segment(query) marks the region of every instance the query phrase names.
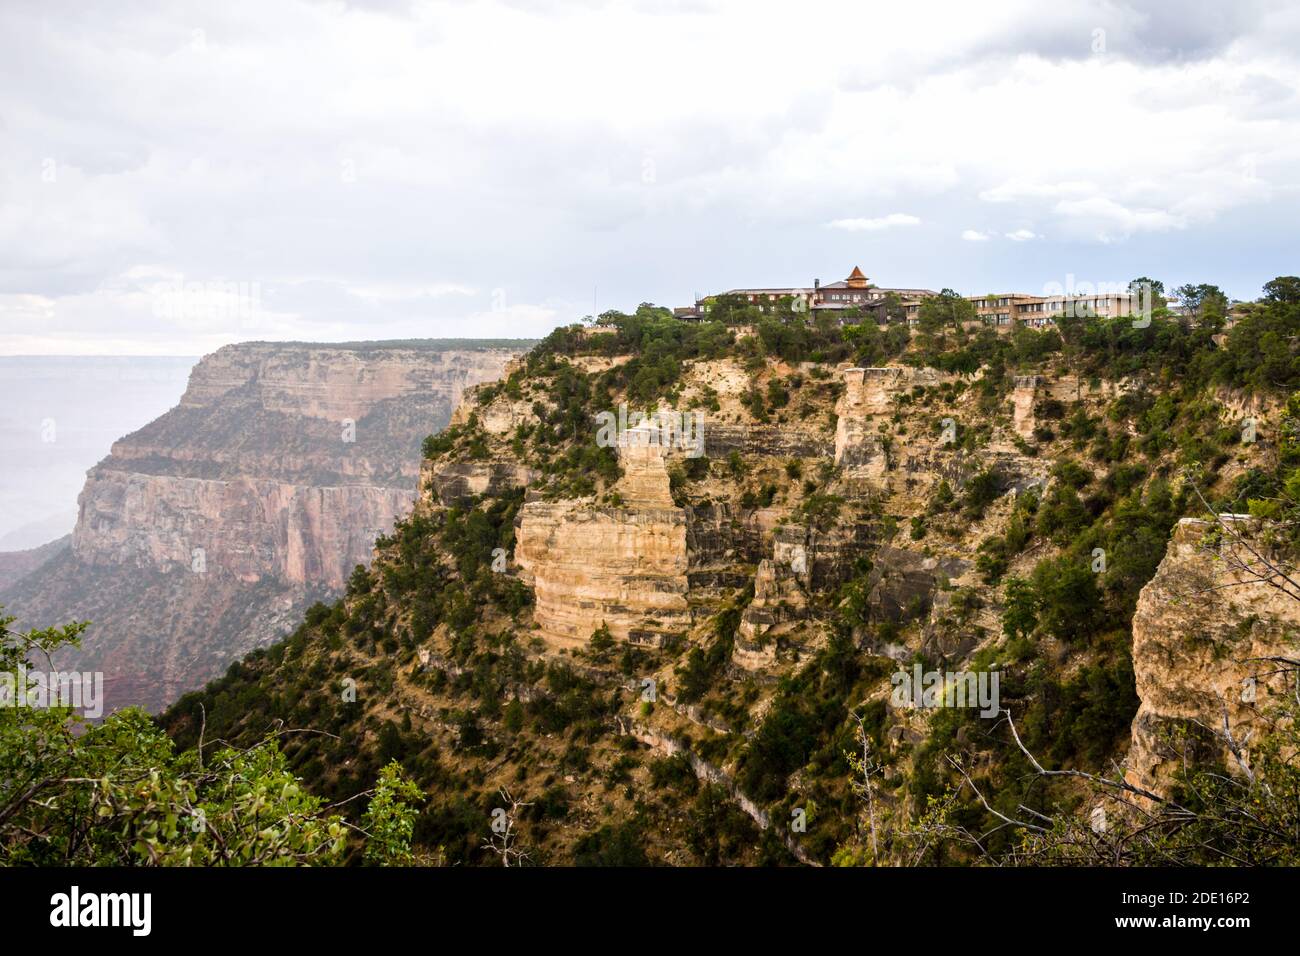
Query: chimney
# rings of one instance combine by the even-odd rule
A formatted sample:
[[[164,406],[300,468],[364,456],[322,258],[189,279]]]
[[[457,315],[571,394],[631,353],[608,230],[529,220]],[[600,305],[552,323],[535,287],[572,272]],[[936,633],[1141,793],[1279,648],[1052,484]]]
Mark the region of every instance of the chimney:
[[[814,291],[818,291],[820,286],[820,280],[815,278],[814,283]]]

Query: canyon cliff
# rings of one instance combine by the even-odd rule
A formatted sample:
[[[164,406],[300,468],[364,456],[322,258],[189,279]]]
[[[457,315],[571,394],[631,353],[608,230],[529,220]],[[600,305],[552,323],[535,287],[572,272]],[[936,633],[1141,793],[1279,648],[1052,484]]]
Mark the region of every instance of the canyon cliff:
[[[87,475],[70,547],[8,586],[0,600],[25,626],[42,626],[74,619],[92,621],[80,649],[59,656],[60,666],[105,673],[109,709],[136,703],[154,710],[217,675],[241,656],[282,636],[312,603],[339,594],[356,565],[369,563],[375,541],[409,510],[416,495],[422,439],[444,427],[468,387],[498,378],[520,349],[470,343],[463,347],[414,342],[328,345],[248,343],[223,348],[199,361],[176,408],[119,441]]]
[[[671,500],[665,448],[652,442],[646,430],[632,430],[618,448],[624,473],[615,486],[621,503],[597,507],[580,501],[526,503],[520,514],[516,554],[521,580],[535,591],[537,627],[550,641],[583,645],[599,627],[606,626],[617,640],[658,645],[676,629],[688,623],[686,513]]]
[[[205,714],[209,731],[248,741],[271,721],[327,728],[338,740],[292,741],[285,749],[311,785],[332,800],[346,800],[389,759],[398,759],[430,797],[417,831],[452,862],[484,863],[482,823],[505,790],[534,802],[518,831],[538,862],[944,863],[1021,858],[1027,844],[999,813],[1064,820],[1088,811],[1084,777],[1036,775],[1033,765],[1100,775],[1121,767],[1147,787],[1169,785],[1163,727],[1212,722],[1230,691],[1255,676],[1260,700],[1274,702],[1282,688],[1249,658],[1293,654],[1290,607],[1248,587],[1231,596],[1192,516],[1245,505],[1279,455],[1277,402],[1250,405],[1265,440],[1240,440],[1235,409],[1200,382],[1168,383],[1155,332],[1118,328],[1144,345],[1117,361],[1107,349],[1068,353],[1055,330],[927,332],[755,318],[753,325],[682,323],[648,306],[590,327],[559,329],[493,383],[470,389],[447,430],[425,446],[417,504],[331,609],[314,609],[284,643],[250,656],[228,678],[178,702],[164,720],[181,745],[192,745]],[[993,696],[959,703],[898,693],[915,673]],[[934,832],[987,834],[978,846],[953,838],[942,852],[915,844],[918,820]],[[699,415],[699,441],[677,442],[663,425]],[[1254,713],[1228,702],[1230,721],[1250,733]],[[1191,334],[1171,319],[1159,335]]]
[[[1300,601],[1293,586],[1279,575],[1268,573],[1261,559],[1266,551],[1257,544],[1258,523],[1237,515],[1215,522],[1185,517],[1175,528],[1166,554],[1152,580],[1142,589],[1133,620],[1133,652],[1137,692],[1141,702],[1133,723],[1127,776],[1136,786],[1167,795],[1180,772],[1200,762],[1216,762],[1238,776],[1250,771],[1252,745],[1277,728],[1276,704],[1296,691],[1295,676],[1281,663],[1296,659],[1300,641]]]

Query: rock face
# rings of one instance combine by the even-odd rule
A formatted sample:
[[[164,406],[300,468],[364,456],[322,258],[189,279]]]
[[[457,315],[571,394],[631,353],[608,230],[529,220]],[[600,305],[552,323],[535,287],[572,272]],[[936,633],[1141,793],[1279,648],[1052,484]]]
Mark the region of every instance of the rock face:
[[[320,345],[249,343],[221,348],[196,365],[178,407],[114,444],[110,455],[88,473],[69,556],[30,573],[0,598],[25,625],[40,626],[74,618],[92,620],[81,651],[69,652],[60,663],[105,673],[110,709],[134,703],[155,709],[221,673],[232,660],[281,636],[313,601],[339,594],[356,564],[368,564],[376,537],[390,531],[416,500],[422,438],[445,427],[467,388],[497,378],[519,349],[490,347],[443,348],[434,343]]]
[[[1032,438],[1037,422],[1035,416],[1035,402],[1042,380],[1039,375],[1016,376],[1012,393],[1013,419],[1012,424],[1014,432],[1023,439]]]
[[[761,455],[786,458],[830,457],[834,452],[834,445],[821,436],[801,428],[770,425],[735,425],[707,422],[703,430],[705,438],[705,452],[709,457],[722,458],[735,451],[743,455]]]
[[[844,519],[828,529],[820,530],[800,524],[787,523],[773,530],[773,558],[779,563],[791,568],[802,585],[811,591],[830,591],[853,576],[855,563],[860,558],[874,553],[879,543],[878,530],[873,524]]]
[[[852,368],[845,371],[843,377],[845,390],[836,407],[837,427],[835,442],[835,462],[856,477],[884,480],[888,467],[888,459],[884,445],[876,434],[875,419],[891,411],[893,395],[911,370],[902,368]]]
[[[713,503],[690,506],[687,511],[688,578],[692,595],[707,600],[719,599],[727,589],[744,587],[752,579],[754,567],[765,557],[764,536],[768,532],[762,511],[748,513],[728,503]]]
[[[152,567],[158,569],[182,568],[199,573],[219,571],[251,584],[268,575],[292,584],[321,584],[339,590],[356,564],[367,563],[377,535],[391,531],[395,519],[408,512],[414,496],[408,488],[366,486],[318,487],[254,478],[218,480],[139,474],[100,467],[92,474],[80,499],[81,515],[73,537],[73,553],[87,565]]]
[[[921,389],[930,389],[956,381],[954,376],[929,368],[885,367],[877,368],[850,368],[843,371],[844,391],[836,405],[837,424],[834,451],[835,463],[843,468],[844,475],[880,492],[898,494],[925,488],[941,479],[958,489],[983,468],[994,468],[999,475],[1005,490],[1042,486],[1046,482],[1048,466],[1042,461],[1019,453],[1008,441],[995,441],[973,452],[962,449],[956,442],[959,429],[968,425],[953,417],[951,434],[924,434],[901,440],[890,436],[893,417],[903,408],[898,400]],[[1012,433],[1031,438],[1035,426],[1034,401],[1044,387],[1040,376],[1019,376],[1015,380],[1011,398],[1013,412]]]
[[[634,429],[618,450],[624,473],[617,485],[623,506],[599,506],[590,501],[530,502],[521,508],[516,553],[522,580],[535,590],[535,620],[544,638],[558,645],[584,644],[603,623],[615,638],[633,643],[660,645],[670,636],[684,632],[691,622],[687,602],[687,518],[685,510],[673,505],[663,447],[638,440]]]
[[[963,575],[970,568],[970,563],[957,558],[928,556],[911,550],[886,545],[879,549],[869,580],[871,585],[870,602],[882,619],[900,622],[920,617],[928,613],[938,591],[943,584]]]
[[[874,483],[884,482],[892,463],[887,448],[878,433],[878,425],[894,412],[896,397],[915,387],[929,387],[949,381],[952,377],[929,368],[893,367],[851,368],[843,372],[844,392],[836,405],[837,425],[834,452],[836,465],[843,465],[848,476],[869,479]]]
[[[786,624],[803,619],[807,610],[807,598],[796,577],[802,562],[797,557],[793,566],[779,560],[764,560],[759,564],[754,581],[754,597],[743,613],[734,644],[732,661],[746,670],[755,670],[769,665],[775,660],[777,639]]]
[[[195,367],[180,408],[209,408],[242,392],[256,392],[259,406],[266,411],[331,421],[360,420],[384,403],[400,398],[440,406],[449,417],[468,386],[496,379],[519,350],[497,348],[449,349],[391,346],[384,343],[369,343],[353,346],[247,343],[219,349]],[[418,468],[418,460],[409,460],[409,469]]]
[[[1230,770],[1237,769],[1225,741],[1215,736],[1227,718],[1233,736],[1240,742],[1261,735],[1267,726],[1270,700],[1294,690],[1276,664],[1260,659],[1275,656],[1295,658],[1300,647],[1300,602],[1267,585],[1250,579],[1233,569],[1232,543],[1216,544],[1205,536],[1215,527],[1209,522],[1184,517],[1177,525],[1165,556],[1152,580],[1142,589],[1133,621],[1133,659],[1140,705],[1132,726],[1132,742],[1126,770],[1131,782],[1156,792],[1166,792],[1181,764],[1181,751],[1188,748],[1198,757],[1222,760]],[[1190,732],[1190,738],[1178,739],[1182,731]]]
[[[420,479],[420,499],[427,505],[435,503],[448,506],[464,503],[475,496],[499,496],[511,489],[525,487],[536,477],[532,470],[524,466],[501,462],[464,462],[449,464],[438,468],[424,467]]]

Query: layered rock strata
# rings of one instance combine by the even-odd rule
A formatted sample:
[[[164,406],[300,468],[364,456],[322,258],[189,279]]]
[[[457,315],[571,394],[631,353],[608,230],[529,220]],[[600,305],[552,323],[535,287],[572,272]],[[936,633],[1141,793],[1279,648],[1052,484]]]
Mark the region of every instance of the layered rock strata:
[[[1294,673],[1274,659],[1300,657],[1300,601],[1243,568],[1243,558],[1260,571],[1261,567],[1234,537],[1255,538],[1252,521],[1226,518],[1229,533],[1215,532],[1214,523],[1185,517],[1176,527],[1157,573],[1141,592],[1133,620],[1133,659],[1140,706],[1133,722],[1127,769],[1131,782],[1159,793],[1168,792],[1187,755],[1221,762],[1231,772],[1242,773],[1253,744],[1273,726],[1273,706],[1280,696],[1295,693]],[[1240,763],[1224,734],[1225,726],[1243,753]]]
[[[1047,466],[1043,461],[1019,453],[1007,443],[993,443],[972,453],[959,447],[960,423],[954,416],[949,430],[904,441],[893,434],[892,420],[903,406],[899,403],[922,388],[929,389],[955,381],[955,377],[929,368],[886,367],[878,368],[851,368],[843,371],[844,391],[836,405],[837,425],[834,450],[834,462],[843,468],[844,477],[888,493],[922,491],[937,480],[945,480],[956,490],[979,471],[994,467],[1002,478],[1006,490],[1042,486],[1047,479]],[[1034,400],[1044,386],[1039,376],[1017,377],[1012,397],[1014,434],[1031,437],[1035,426]]]
[[[807,598],[798,580],[799,559],[792,565],[781,559],[764,560],[759,564],[754,580],[754,597],[743,613],[733,647],[732,661],[746,670],[757,670],[772,665],[776,659],[776,643],[779,636],[793,624],[805,618],[807,613]]]
[[[689,628],[687,565],[687,519],[685,510],[673,505],[663,447],[630,438],[618,448],[624,473],[615,487],[624,504],[606,507],[587,500],[525,503],[520,512],[515,555],[523,580],[535,593],[534,619],[544,639],[559,646],[583,644],[604,624],[615,638],[636,644],[660,645]]]
[[[445,427],[468,387],[497,378],[519,348],[444,348],[422,343],[329,345],[248,343],[223,348],[199,361],[176,408],[114,444],[111,453],[88,473],[68,556],[29,573],[0,597],[26,626],[42,626],[76,618],[92,621],[81,650],[65,653],[59,663],[105,673],[109,709],[137,703],[153,710],[221,673],[232,660],[281,636],[313,601],[339,594],[356,565],[369,563],[375,540],[410,510],[416,496],[422,438]],[[492,486],[491,476],[462,475],[463,490]]]
[[[849,368],[843,372],[844,391],[836,405],[837,425],[834,449],[834,463],[842,466],[849,477],[870,479],[874,482],[882,482],[897,460],[891,458],[889,445],[881,435],[880,425],[895,413],[898,397],[916,387],[930,387],[949,381],[952,377],[932,369],[903,367],[882,367],[878,368]]]

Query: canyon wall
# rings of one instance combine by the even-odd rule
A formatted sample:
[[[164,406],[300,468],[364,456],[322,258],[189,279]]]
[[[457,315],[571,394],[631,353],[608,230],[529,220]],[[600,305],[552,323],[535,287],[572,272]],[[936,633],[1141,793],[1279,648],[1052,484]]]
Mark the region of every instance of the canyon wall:
[[[624,472],[616,487],[624,502],[618,506],[599,506],[589,501],[527,502],[521,510],[516,551],[522,580],[535,590],[535,621],[546,640],[561,646],[585,643],[603,623],[617,640],[656,645],[689,627],[687,600],[687,519],[685,510],[673,505],[663,447],[643,442],[635,432],[618,450]]]
[[[140,474],[106,468],[93,473],[80,500],[80,518],[73,537],[73,553],[86,564],[114,566],[127,564],[161,569],[182,568],[201,573],[220,571],[250,583],[268,575],[293,584],[320,584],[340,589],[357,563],[367,563],[377,535],[391,531],[395,519],[408,511],[414,496],[410,489],[367,485],[320,487],[253,478],[218,480]]]
[[[1228,533],[1216,532],[1214,523],[1185,517],[1177,524],[1157,573],[1141,592],[1133,621],[1133,659],[1140,706],[1133,722],[1127,773],[1131,783],[1165,794],[1183,765],[1184,752],[1198,760],[1220,761],[1233,773],[1244,770],[1222,733],[1226,725],[1242,749],[1242,760],[1249,767],[1249,748],[1272,724],[1271,704],[1280,696],[1295,692],[1289,672],[1270,658],[1296,659],[1300,650],[1300,600],[1267,583],[1241,563],[1243,558],[1258,571],[1262,567],[1233,536],[1256,537],[1250,521],[1227,519]]]
[[[958,385],[959,377],[930,368],[890,366],[874,368],[847,368],[842,373],[844,390],[836,405],[835,463],[843,468],[845,477],[886,494],[906,494],[944,479],[955,489],[984,468],[996,468],[1006,488],[1022,489],[1046,484],[1048,467],[1040,460],[1019,452],[1012,437],[1031,437],[1036,423],[1033,403],[1046,386],[1042,376],[1016,376],[1010,400],[1010,428],[995,427],[989,444],[974,451],[962,447],[965,430],[987,419],[983,414],[944,414],[940,403],[933,412],[916,409],[917,396]],[[900,436],[895,432],[898,418],[909,418],[913,427],[920,422],[935,428]]]
[[[113,445],[110,454],[87,474],[70,552],[17,580],[0,598],[25,626],[43,626],[76,618],[92,620],[81,650],[62,655],[60,665],[105,672],[110,709],[134,703],[155,709],[219,674],[235,659],[284,635],[310,603],[339,594],[356,564],[369,563],[375,539],[409,511],[416,497],[423,437],[444,428],[468,387],[497,378],[519,349],[492,346],[445,348],[417,343],[340,345],[247,343],[225,347],[198,362],[177,407]]]

